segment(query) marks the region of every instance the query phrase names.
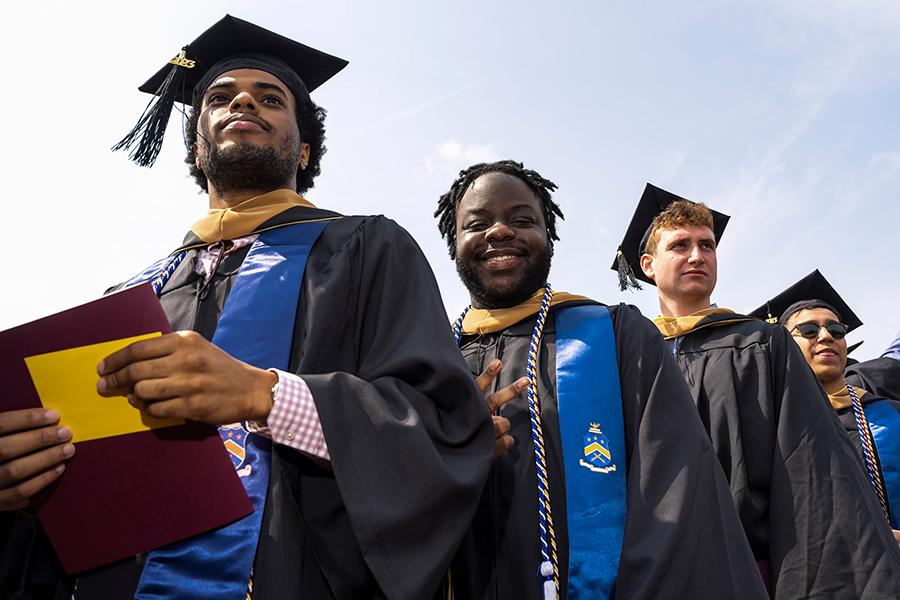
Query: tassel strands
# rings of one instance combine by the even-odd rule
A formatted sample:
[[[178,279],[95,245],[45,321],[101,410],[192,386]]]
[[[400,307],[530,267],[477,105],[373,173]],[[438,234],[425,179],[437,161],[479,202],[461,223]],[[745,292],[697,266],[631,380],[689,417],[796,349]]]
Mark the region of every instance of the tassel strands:
[[[619,281],[619,285],[620,291],[625,291],[630,287],[637,290],[643,289],[636,277],[623,252],[619,249],[616,255],[617,272]]]
[[[180,54],[170,61],[173,66],[131,131],[125,137],[112,147],[113,151],[128,150],[130,160],[141,166],[152,167],[161,150],[164,136],[175,101],[176,95],[183,90],[185,83],[185,70],[195,67],[195,62],[186,58],[187,47],[184,47]]]

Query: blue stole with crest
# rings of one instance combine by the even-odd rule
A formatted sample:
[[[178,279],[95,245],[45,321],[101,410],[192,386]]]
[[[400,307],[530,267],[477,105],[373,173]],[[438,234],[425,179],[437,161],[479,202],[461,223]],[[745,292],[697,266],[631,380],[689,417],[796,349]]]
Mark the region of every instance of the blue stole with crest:
[[[156,550],[149,554],[135,595],[136,599],[178,598],[184,599],[227,598],[238,600],[247,598],[267,494],[272,440],[248,431],[242,424],[219,427],[219,432],[253,504],[254,512],[240,520],[220,528]],[[233,357],[260,368],[288,369],[301,284],[310,250],[330,220],[286,225],[262,233],[251,246],[228,296],[212,342]],[[148,269],[134,280],[149,280]]]
[[[865,404],[863,408],[866,415],[877,451],[885,486],[885,492],[889,504],[892,520],[891,524],[894,529],[900,528],[900,415],[891,403],[885,400],[878,400]]]
[[[569,557],[567,598],[571,600],[603,598],[613,598],[624,533],[626,513],[626,453],[622,404],[614,330],[608,308],[597,305],[586,305],[560,309],[556,314],[556,363],[557,397],[566,486],[566,508],[569,543]]]

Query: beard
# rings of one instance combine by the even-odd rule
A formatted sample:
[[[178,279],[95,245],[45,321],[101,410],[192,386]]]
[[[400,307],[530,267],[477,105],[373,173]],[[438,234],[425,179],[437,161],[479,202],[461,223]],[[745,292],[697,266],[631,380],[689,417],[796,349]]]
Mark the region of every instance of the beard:
[[[231,192],[237,190],[272,190],[284,187],[289,187],[288,183],[297,173],[300,160],[299,151],[299,142],[294,137],[285,137],[279,147],[257,145],[245,142],[231,144],[223,149],[216,146],[209,148],[207,152],[200,156],[200,167],[210,184],[219,192]]]
[[[470,293],[474,305],[489,309],[509,308],[520,304],[529,298],[540,288],[546,285],[551,265],[552,255],[552,246],[548,244],[521,273],[519,279],[505,289],[491,288],[484,282],[477,271],[462,260],[457,255],[456,264],[458,275]]]

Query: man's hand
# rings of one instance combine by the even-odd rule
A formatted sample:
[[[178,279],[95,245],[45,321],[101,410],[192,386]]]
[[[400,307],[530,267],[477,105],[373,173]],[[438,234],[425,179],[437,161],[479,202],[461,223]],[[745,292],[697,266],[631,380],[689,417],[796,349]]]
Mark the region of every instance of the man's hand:
[[[67,427],[58,427],[59,415],[56,411],[39,408],[0,412],[0,512],[26,508],[30,498],[56,480],[65,470],[64,461],[72,457],[75,451],[74,445],[68,442],[73,435]]]
[[[897,541],[898,546],[900,546],[900,531],[896,530],[892,530],[896,543]]]
[[[529,384],[527,377],[523,377],[513,383],[485,397],[492,417],[495,436],[494,458],[498,457],[515,445],[515,440],[509,433],[511,425],[508,419],[494,414],[499,408],[526,390]],[[502,365],[500,360],[494,359],[476,380],[479,389],[486,394],[499,373]]]
[[[265,422],[272,407],[271,389],[277,381],[277,375],[237,360],[195,332],[181,331],[159,337],[136,342],[106,357],[98,366],[98,373],[101,377],[97,384],[97,392],[104,397],[127,396],[131,404],[151,417],[188,419],[219,425],[249,420]]]

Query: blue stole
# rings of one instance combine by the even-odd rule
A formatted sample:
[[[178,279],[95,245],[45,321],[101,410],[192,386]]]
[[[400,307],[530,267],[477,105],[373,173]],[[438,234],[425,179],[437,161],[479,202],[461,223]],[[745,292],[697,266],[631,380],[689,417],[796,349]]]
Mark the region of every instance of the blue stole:
[[[220,598],[242,600],[248,597],[248,587],[259,538],[269,479],[271,440],[250,432],[241,424],[220,427],[219,431],[254,507],[253,513],[231,524],[151,552],[143,569],[135,597],[140,600],[161,598],[197,599]],[[260,368],[288,369],[301,284],[310,250],[330,220],[289,225],[263,232],[250,248],[228,297],[212,341],[231,356]]]
[[[566,507],[569,542],[569,560],[567,597],[572,600],[614,597],[616,579],[624,535],[626,512],[626,453],[621,394],[614,331],[608,308],[597,305],[586,305],[560,309],[556,314],[556,363],[557,397],[566,486]]]
[[[900,529],[900,415],[891,403],[885,400],[876,400],[863,406],[878,454],[892,519],[891,525],[895,529]]]

